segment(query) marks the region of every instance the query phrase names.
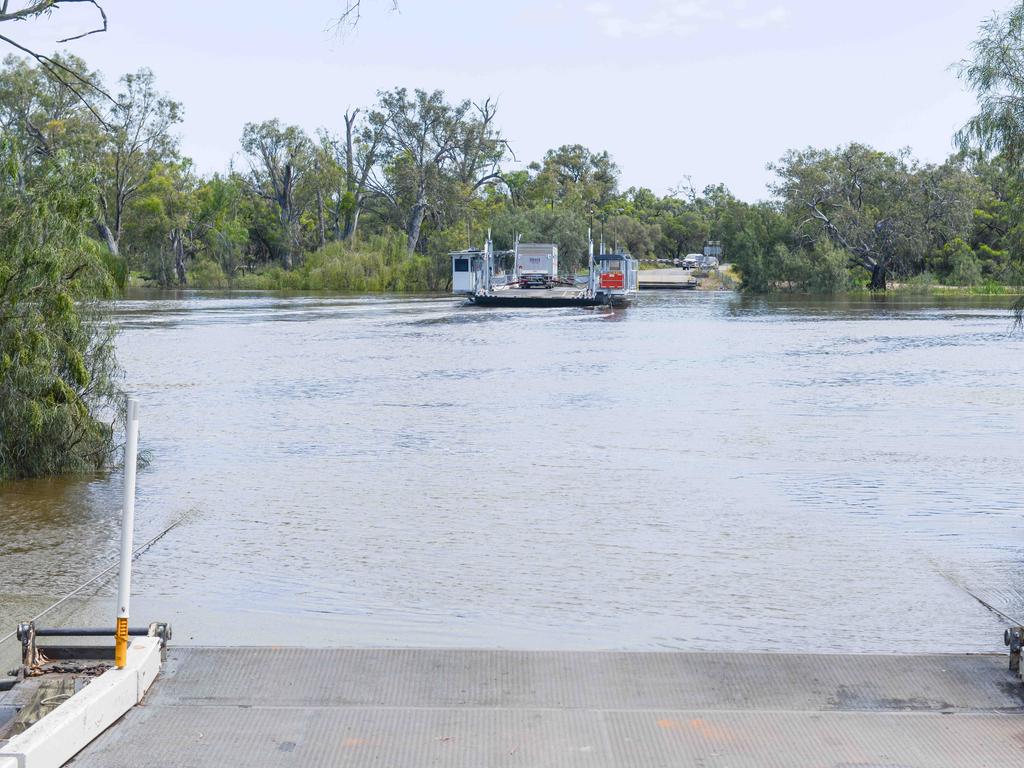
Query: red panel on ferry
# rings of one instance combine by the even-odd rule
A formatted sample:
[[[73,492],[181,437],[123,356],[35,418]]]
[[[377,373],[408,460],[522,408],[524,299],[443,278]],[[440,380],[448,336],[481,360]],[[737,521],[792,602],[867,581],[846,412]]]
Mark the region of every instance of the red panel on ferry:
[[[624,273],[618,272],[620,273],[602,273],[600,277],[600,288],[605,289],[624,289],[625,283],[625,278]]]

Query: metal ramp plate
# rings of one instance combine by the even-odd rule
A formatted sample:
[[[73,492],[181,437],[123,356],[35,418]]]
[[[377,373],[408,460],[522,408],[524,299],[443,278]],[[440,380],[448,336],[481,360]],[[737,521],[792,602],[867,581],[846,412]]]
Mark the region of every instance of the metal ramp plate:
[[[1024,704],[1021,684],[1006,668],[1004,658],[985,656],[839,656],[673,653],[601,653],[426,650],[178,649],[170,650],[167,664],[145,701],[88,747],[72,764],[78,768],[240,766],[375,766],[385,768],[597,767],[808,768],[980,768],[1017,763],[1024,755]]]

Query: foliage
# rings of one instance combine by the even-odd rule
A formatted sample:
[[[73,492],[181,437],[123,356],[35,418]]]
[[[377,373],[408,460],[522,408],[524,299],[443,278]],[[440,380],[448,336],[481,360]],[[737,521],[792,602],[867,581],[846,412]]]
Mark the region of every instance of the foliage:
[[[993,15],[981,25],[979,37],[972,46],[973,58],[959,64],[959,75],[977,95],[979,111],[958,133],[956,138],[964,148],[977,147],[986,153],[999,154],[1018,162],[1024,159],[1024,54],[1024,3],[1017,3],[1005,13]]]
[[[280,259],[285,269],[291,269],[300,246],[299,226],[302,210],[296,204],[297,188],[312,166],[312,142],[298,126],[282,126],[278,119],[257,123],[247,123],[243,131],[241,146],[248,159],[250,170],[246,180],[252,193],[274,205],[277,213],[279,227],[273,232],[269,241],[272,250]]]
[[[404,238],[395,233],[389,236],[376,236],[363,243],[353,244],[333,242],[308,256],[301,265],[290,271],[275,266],[256,274],[244,274],[234,277],[228,277],[216,262],[205,258],[195,262],[189,274],[189,285],[203,289],[328,291],[357,293],[374,292],[425,292],[443,290],[448,276],[445,271],[441,282],[430,258],[421,254],[407,255]]]
[[[172,128],[183,119],[181,105],[156,90],[154,73],[147,69],[141,69],[136,73],[124,75],[120,80],[121,91],[101,123],[96,126],[99,135],[94,139],[99,157],[97,180],[99,209],[95,224],[113,256],[120,255],[120,242],[124,230],[126,210],[161,164],[172,164],[178,160],[177,140],[171,133]],[[79,147],[77,151],[82,152],[87,149]]]
[[[960,286],[971,286],[979,284],[982,278],[981,264],[975,253],[964,240],[957,238],[943,247],[943,259],[948,268],[951,283]]]
[[[856,143],[836,150],[814,149],[789,152],[772,167],[778,178],[772,189],[781,201],[799,239],[807,246],[824,237],[846,253],[851,264],[868,272],[871,290],[885,290],[888,275],[905,276],[921,270],[930,251],[944,246],[952,238],[966,232],[976,197],[970,178],[954,161],[939,167],[919,165],[906,149],[895,156]]]
[[[407,234],[407,249],[411,253],[419,246],[423,224],[429,213],[440,228],[449,225],[471,197],[487,183],[500,180],[498,165],[505,154],[506,144],[493,124],[497,108],[489,99],[478,105],[468,100],[449,105],[443,92],[416,90],[411,94],[404,88],[379,93],[378,106],[369,114],[369,127],[363,143],[373,142],[376,136],[380,149],[376,156],[379,172],[373,176],[372,191],[388,203]]]
[[[117,373],[110,328],[98,318],[87,300],[110,291],[110,282],[100,256],[100,247],[85,234],[95,211],[96,194],[89,168],[77,167],[62,153],[41,161],[29,170],[20,165],[18,151],[8,139],[0,149],[0,425],[0,479],[84,471],[102,468],[111,457]]]
[[[791,151],[777,162],[773,198],[755,204],[739,200],[721,183],[698,191],[689,183],[663,196],[641,185],[620,190],[618,167],[609,153],[577,144],[561,144],[512,172],[502,167],[510,149],[497,126],[495,101],[452,101],[443,92],[399,89],[379,92],[375,104],[347,111],[339,130],[321,129],[314,136],[274,119],[246,124],[240,141],[241,162],[228,173],[201,177],[180,154],[174,130],[182,115],[181,105],[158,90],[154,74],[144,69],[122,78],[114,104],[80,99],[38,65],[9,57],[0,71],[0,125],[20,148],[16,161],[26,174],[39,159],[65,153],[76,166],[95,168],[96,206],[89,230],[104,247],[101,258],[116,285],[126,287],[132,274],[160,287],[370,290],[445,290],[450,278],[446,250],[478,246],[491,231],[498,249],[510,249],[516,238],[558,243],[563,270],[575,270],[586,263],[588,235],[646,260],[680,260],[718,240],[744,291],[839,292],[866,284],[879,291],[893,281],[905,285],[927,272],[929,281],[979,290],[988,285],[1024,284],[1024,177],[1009,152],[997,156],[966,150],[937,165],[920,163],[906,150],[893,154],[859,144]],[[53,57],[78,75],[101,84],[101,77],[75,56]]]

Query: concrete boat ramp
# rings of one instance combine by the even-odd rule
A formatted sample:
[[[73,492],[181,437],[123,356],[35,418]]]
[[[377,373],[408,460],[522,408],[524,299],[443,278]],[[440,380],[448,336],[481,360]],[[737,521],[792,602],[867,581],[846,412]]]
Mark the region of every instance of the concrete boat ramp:
[[[986,768],[1019,764],[1024,755],[1024,705],[1020,680],[1008,670],[1003,656],[888,656],[422,650],[326,650],[263,648],[171,648],[163,669],[144,700],[71,761],[78,768],[270,766],[410,768],[572,767],[663,768]]]

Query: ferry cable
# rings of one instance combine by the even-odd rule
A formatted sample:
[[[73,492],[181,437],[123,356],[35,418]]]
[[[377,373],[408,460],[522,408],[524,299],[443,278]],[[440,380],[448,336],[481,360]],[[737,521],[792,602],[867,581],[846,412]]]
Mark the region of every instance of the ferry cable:
[[[119,566],[121,562],[117,560],[106,568],[65,596],[45,609],[28,621],[34,622],[65,602]],[[193,512],[189,512],[182,516],[176,521],[164,529],[159,533],[135,549],[132,554],[132,561],[136,560],[147,550],[174,529],[183,524]],[[0,638],[1,645],[17,635],[17,630]]]
[[[1020,627],[1024,626],[1024,622],[1011,616],[996,608],[990,603],[980,597],[949,573],[941,569],[936,567],[936,571],[945,578],[952,584],[960,589],[988,610],[1004,620],[1014,627]]]
[[[973,598],[984,607],[1004,620],[1013,626],[1017,627],[1024,626],[1024,622],[1014,618],[996,608],[981,598],[965,587],[960,586],[969,596]]]

